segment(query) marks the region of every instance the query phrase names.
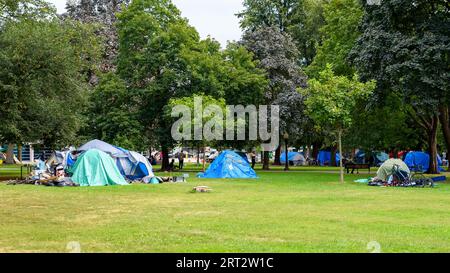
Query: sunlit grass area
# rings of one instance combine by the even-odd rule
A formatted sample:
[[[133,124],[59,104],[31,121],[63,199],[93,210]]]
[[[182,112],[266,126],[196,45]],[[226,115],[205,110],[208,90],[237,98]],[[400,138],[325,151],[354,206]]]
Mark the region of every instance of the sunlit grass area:
[[[371,187],[351,182],[368,175],[348,175],[346,184],[341,184],[337,175],[332,173],[306,172],[259,172],[260,178],[255,180],[201,180],[190,175],[188,183],[71,188],[61,188],[25,185],[10,186],[0,183],[0,252],[67,252],[67,244],[72,241],[80,242],[82,252],[368,252],[367,244],[372,241],[379,242],[382,252],[450,252],[450,187],[443,183],[432,189],[386,188]],[[192,187],[200,185],[209,186],[214,190],[210,193],[191,193]]]

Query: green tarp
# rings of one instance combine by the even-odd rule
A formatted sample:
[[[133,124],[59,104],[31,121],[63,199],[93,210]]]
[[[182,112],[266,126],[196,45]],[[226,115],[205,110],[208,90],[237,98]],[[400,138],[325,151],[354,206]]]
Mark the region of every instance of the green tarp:
[[[108,154],[96,149],[92,149],[85,152],[79,156],[73,168],[72,181],[79,184],[81,186],[95,186],[118,185],[128,185],[124,178],[120,173],[113,159]]]

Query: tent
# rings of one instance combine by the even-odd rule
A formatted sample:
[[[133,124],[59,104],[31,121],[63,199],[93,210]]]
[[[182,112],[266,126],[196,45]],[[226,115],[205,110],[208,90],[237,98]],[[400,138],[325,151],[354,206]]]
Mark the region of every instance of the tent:
[[[154,176],[150,162],[144,156],[139,153],[133,151],[129,151],[120,147],[116,147],[127,154],[127,157],[120,157],[116,158],[116,164],[121,174],[127,178],[131,180],[139,180],[147,176],[153,177]]]
[[[358,150],[358,151],[355,155],[355,163],[360,164],[364,164],[365,162],[365,157],[366,155],[364,151],[362,150]]]
[[[405,163],[405,162],[400,159],[388,159],[381,165],[377,172],[377,177],[383,181],[387,181],[388,177],[392,174],[392,170],[394,165],[398,165],[400,171],[403,171],[410,175],[410,170],[406,164]]]
[[[416,171],[422,171],[424,172],[428,171],[430,162],[429,164],[430,157],[428,153],[422,152],[412,151],[407,153],[404,160],[406,164],[411,170]],[[440,167],[442,166],[442,162],[441,158],[437,155],[437,160],[440,172],[441,171],[445,171]]]
[[[246,153],[241,151],[235,151],[235,153],[242,157],[248,164],[249,162],[249,161]]]
[[[87,151],[91,149],[96,149],[106,153],[115,158],[122,157],[128,157],[128,155],[126,152],[119,148],[107,143],[100,140],[95,139],[95,140],[90,141],[78,148],[78,151],[82,152]]]
[[[386,161],[389,159],[389,155],[386,153],[382,152],[378,152],[374,154],[373,159],[374,157],[374,162],[375,166],[380,166]]]
[[[320,166],[330,165],[331,157],[331,152],[329,151],[321,150],[323,151],[319,151],[318,157],[317,159],[319,163]],[[339,153],[336,153],[336,158],[335,156],[336,162],[336,166],[340,165],[339,164],[340,157]]]
[[[130,157],[128,158],[133,162],[134,166],[131,173],[127,176],[131,179],[141,179],[144,177],[148,176],[152,177],[154,176],[151,165],[147,158],[146,158],[142,155],[139,153],[132,151],[129,152]]]
[[[120,147],[115,146],[99,140],[92,140],[80,147],[77,151],[86,151],[92,149],[97,149],[106,153],[110,155],[114,159],[119,170],[122,175],[127,178],[132,180],[136,180],[141,179],[147,176],[154,177],[151,165],[146,157],[136,152],[129,151]]]
[[[304,165],[306,160],[302,153],[298,152],[288,152],[288,159],[289,163],[293,162],[293,164],[297,166],[300,165]],[[284,164],[286,163],[286,153],[284,152],[282,152],[280,156],[280,161],[283,165]]]
[[[255,171],[251,168],[250,164],[237,153],[229,150],[226,150],[221,153],[213,162],[206,171],[205,173],[201,173],[197,176],[200,178],[257,178]]]
[[[96,149],[90,149],[79,156],[73,168],[72,181],[82,186],[94,186],[117,185],[128,185],[124,178],[120,173],[113,159],[108,154]]]

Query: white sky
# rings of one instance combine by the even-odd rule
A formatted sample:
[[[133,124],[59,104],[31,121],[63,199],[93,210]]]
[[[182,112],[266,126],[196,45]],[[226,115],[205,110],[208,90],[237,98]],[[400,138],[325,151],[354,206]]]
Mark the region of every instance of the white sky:
[[[242,33],[239,27],[239,19],[234,15],[243,9],[242,4],[242,0],[172,0],[177,7],[181,10],[183,16],[189,19],[190,24],[194,26],[200,34],[202,38],[206,38],[209,35],[217,40],[225,47],[228,40],[239,40]],[[66,0],[46,0],[55,4],[59,13],[64,12]]]

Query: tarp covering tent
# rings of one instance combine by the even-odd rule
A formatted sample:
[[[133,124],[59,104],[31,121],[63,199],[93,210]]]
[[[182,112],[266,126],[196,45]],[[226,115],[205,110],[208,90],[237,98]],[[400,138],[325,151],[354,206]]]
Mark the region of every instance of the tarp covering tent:
[[[139,153],[133,151],[129,151],[120,147],[116,147],[127,154],[127,157],[122,157],[116,158],[116,164],[121,174],[129,179],[134,180],[138,180],[143,178],[147,176],[153,177],[154,176],[150,162],[144,156]]]
[[[147,176],[154,177],[151,165],[146,157],[136,152],[129,151],[120,147],[115,146],[107,143],[100,140],[92,140],[80,147],[77,151],[87,151],[91,149],[96,149],[104,152],[110,155],[115,161],[120,173],[127,178],[132,180],[136,180],[141,179]]]
[[[381,165],[377,172],[377,177],[383,181],[387,181],[388,177],[393,174],[392,173],[392,172],[394,165],[398,165],[400,171],[404,171],[405,172],[409,175],[410,174],[410,170],[406,164],[405,163],[405,162],[400,159],[388,159]]]
[[[249,161],[246,153],[241,151],[235,151],[235,153],[242,157],[248,164],[249,162]]]
[[[428,153],[415,151],[412,151],[407,153],[404,160],[406,164],[411,170],[416,171],[420,171],[427,172],[429,168],[430,161],[430,157]],[[442,162],[441,158],[437,155],[437,160],[439,168],[440,171],[444,171],[441,166],[442,166]]]
[[[304,165],[306,160],[302,153],[298,152],[288,152],[288,160],[289,162],[293,162],[294,165]],[[282,152],[280,156],[280,162],[283,164],[285,164],[286,160],[286,153],[284,152]]]
[[[389,159],[389,155],[387,153],[381,152],[376,152],[373,157],[374,157],[374,163],[376,166],[380,166],[383,163]]]
[[[130,156],[130,160],[134,163],[134,167],[130,177],[133,179],[140,179],[144,177],[149,176],[153,177],[154,176],[151,164],[150,163],[147,158],[145,158],[142,154],[132,151],[129,152]]]
[[[317,159],[319,163],[320,166],[323,166],[330,165],[331,157],[331,152],[329,151],[321,150],[323,151],[319,151],[318,157]],[[340,157],[339,153],[336,153],[335,160],[336,158],[336,166],[340,165],[339,164]]]
[[[106,153],[110,155],[115,158],[122,157],[128,157],[128,154],[124,151],[112,145],[100,140],[95,139],[95,140],[90,141],[78,148],[77,152],[78,151],[82,152],[87,151],[91,149],[96,149]]]
[[[232,151],[226,150],[221,153],[213,162],[205,172],[198,175],[199,178],[257,178],[255,171],[251,168],[250,164],[239,155]]]
[[[95,186],[118,185],[128,185],[124,178],[120,173],[112,157],[102,151],[95,149],[90,149],[79,156],[73,168],[72,181],[82,186]]]

